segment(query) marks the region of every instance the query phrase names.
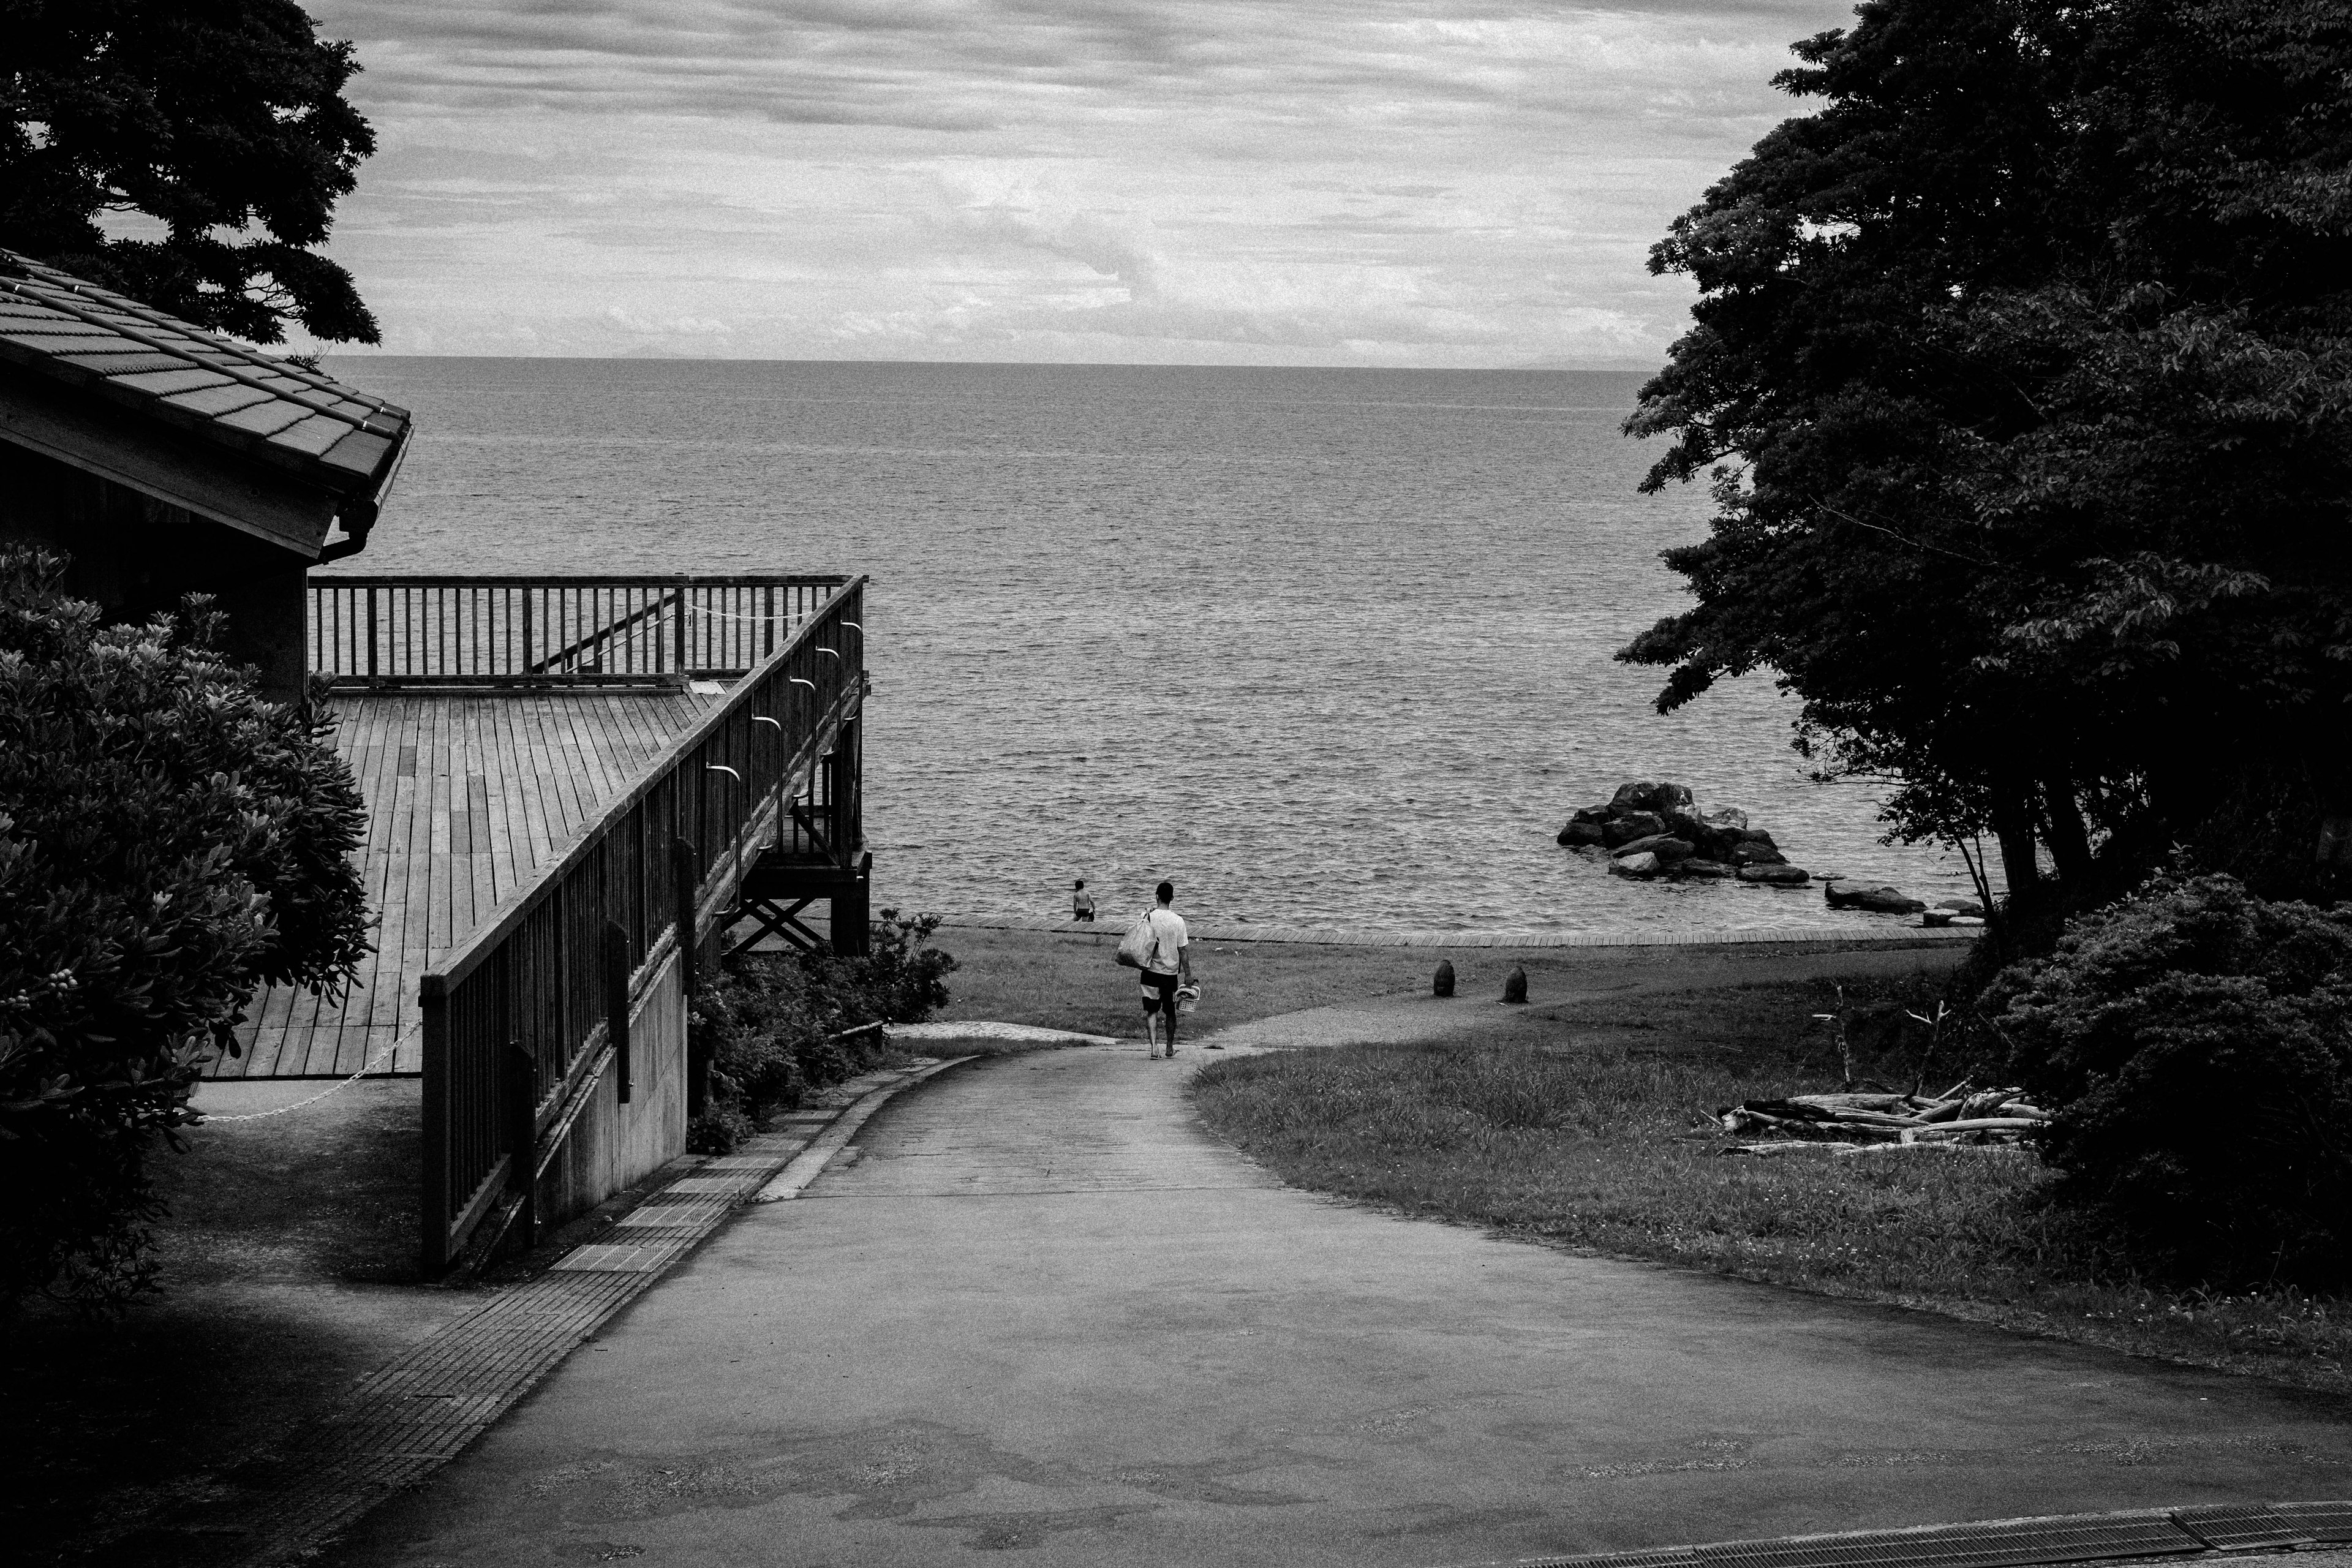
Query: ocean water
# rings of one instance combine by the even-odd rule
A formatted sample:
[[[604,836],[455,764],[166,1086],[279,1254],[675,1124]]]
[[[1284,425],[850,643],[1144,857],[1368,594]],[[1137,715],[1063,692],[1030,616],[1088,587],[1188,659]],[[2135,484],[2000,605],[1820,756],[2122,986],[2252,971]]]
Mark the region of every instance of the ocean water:
[[[1871,788],[1809,782],[1788,744],[1794,705],[1762,677],[1735,681],[1668,717],[1650,706],[1664,672],[1615,663],[1613,650],[1686,600],[1657,553],[1704,533],[1704,492],[1636,493],[1653,450],[1617,433],[1642,378],[1633,374],[390,358],[342,359],[338,374],[416,411],[417,437],[392,503],[354,572],[807,571],[869,574],[868,836],[882,903],[965,917],[1060,913],[1080,876],[1118,921],[1165,876],[1193,919],[1402,930],[1602,931],[1883,926],[1889,918],[1827,910],[1817,889],[1629,884],[1552,841],[1567,814],[1635,777],[1685,782],[1704,805],[1741,805],[1809,870],[1882,877],[1929,900],[1968,891],[1963,867],[1938,849],[1884,846]]]

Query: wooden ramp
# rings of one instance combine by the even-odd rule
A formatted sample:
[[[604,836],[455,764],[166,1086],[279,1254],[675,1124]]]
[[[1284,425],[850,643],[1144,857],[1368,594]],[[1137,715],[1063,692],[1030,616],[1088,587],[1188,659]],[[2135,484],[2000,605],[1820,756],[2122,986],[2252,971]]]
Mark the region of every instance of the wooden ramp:
[[[362,868],[378,921],[375,952],[341,1005],[282,986],[263,989],[238,1034],[241,1055],[215,1061],[205,1071],[210,1078],[333,1078],[359,1072],[402,1077],[421,1072],[415,980],[505,900],[523,888],[721,697],[684,691],[605,691],[558,689],[488,694],[343,694],[332,701],[341,720],[336,742],[361,784],[370,818]]]

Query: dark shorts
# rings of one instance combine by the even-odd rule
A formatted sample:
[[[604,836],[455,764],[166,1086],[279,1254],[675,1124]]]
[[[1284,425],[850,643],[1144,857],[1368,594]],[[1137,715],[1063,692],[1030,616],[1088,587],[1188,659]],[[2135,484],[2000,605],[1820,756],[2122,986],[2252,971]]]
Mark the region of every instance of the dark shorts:
[[[1148,1016],[1164,1008],[1171,1017],[1176,1009],[1175,993],[1180,980],[1177,975],[1145,970],[1139,972],[1142,1010]]]

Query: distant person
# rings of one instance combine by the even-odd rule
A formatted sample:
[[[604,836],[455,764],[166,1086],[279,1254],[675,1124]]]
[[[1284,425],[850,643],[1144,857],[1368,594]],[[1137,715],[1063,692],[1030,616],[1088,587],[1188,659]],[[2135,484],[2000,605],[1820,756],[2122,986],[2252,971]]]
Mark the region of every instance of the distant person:
[[[1155,1059],[1161,1055],[1162,1022],[1164,1018],[1165,1055],[1172,1059],[1177,1048],[1178,985],[1191,985],[1192,978],[1188,931],[1185,921],[1171,910],[1174,891],[1171,882],[1161,881],[1156,889],[1157,905],[1148,915],[1154,940],[1152,949],[1139,973],[1142,1005],[1150,1041],[1149,1057]]]
[[[1093,895],[1087,891],[1084,879],[1077,879],[1075,883],[1072,898],[1072,919],[1076,921],[1094,922],[1096,919],[1096,906]]]

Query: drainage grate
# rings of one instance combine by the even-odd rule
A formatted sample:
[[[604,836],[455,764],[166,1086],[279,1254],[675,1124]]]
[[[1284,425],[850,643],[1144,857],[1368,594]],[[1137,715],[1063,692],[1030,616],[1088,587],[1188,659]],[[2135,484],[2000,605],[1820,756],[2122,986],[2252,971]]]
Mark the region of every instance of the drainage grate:
[[[2352,1542],[2352,1500],[2277,1503],[2271,1510],[2293,1527],[2303,1531],[2315,1542],[2335,1543]]]
[[[1558,1556],[1522,1560],[1517,1568],[1690,1568],[1698,1562],[1696,1552],[1688,1547],[1657,1550]]]
[[[1920,1530],[1874,1531],[1773,1542],[1738,1542],[1697,1548],[1701,1568],[2022,1568],[2026,1565],[2190,1552],[2201,1550],[2203,1543],[2158,1512],[2137,1512],[1941,1526]]]
[[[2266,1504],[2221,1504],[2177,1510],[2171,1514],[2176,1522],[2210,1546],[2219,1551],[2282,1550],[2316,1545],[2315,1537]]]

